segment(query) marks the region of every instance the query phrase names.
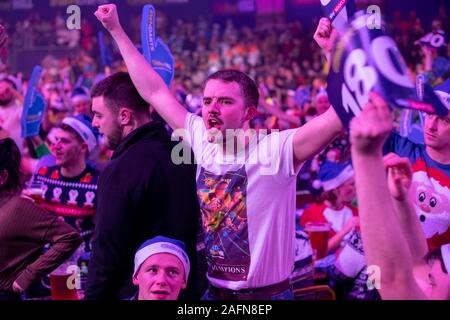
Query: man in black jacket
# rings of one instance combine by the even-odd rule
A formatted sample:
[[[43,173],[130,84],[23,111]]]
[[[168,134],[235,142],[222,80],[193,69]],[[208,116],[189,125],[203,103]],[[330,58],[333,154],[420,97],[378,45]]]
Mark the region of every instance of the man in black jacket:
[[[188,255],[195,266],[196,256],[196,234],[199,211],[196,195],[195,168],[184,165],[175,165],[171,159],[173,145],[163,123],[152,121],[148,105],[139,95],[127,73],[115,73],[97,84],[92,91],[93,102],[92,109],[94,115],[93,124],[103,136],[107,147],[114,152],[110,162],[100,177],[98,188],[98,205],[92,257],[89,266],[86,299],[122,299],[132,296],[135,291],[132,284],[133,264],[134,253],[145,240],[160,235],[178,239],[186,243]],[[191,297],[196,287],[192,275],[188,284],[187,295]]]

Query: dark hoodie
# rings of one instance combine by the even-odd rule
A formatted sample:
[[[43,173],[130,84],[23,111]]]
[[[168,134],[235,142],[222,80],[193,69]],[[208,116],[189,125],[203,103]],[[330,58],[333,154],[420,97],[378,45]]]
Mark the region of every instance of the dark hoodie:
[[[115,151],[110,162],[99,178],[97,214],[92,256],[89,264],[86,299],[122,299],[132,296],[136,290],[131,283],[135,252],[143,242],[158,235],[162,235],[185,242],[191,265],[196,266],[196,234],[199,215],[199,208],[196,194],[195,165],[174,165],[171,159],[172,148],[174,145],[162,122],[152,122],[135,130],[126,137]],[[193,271],[189,278],[187,296],[196,297],[195,282],[195,266]]]

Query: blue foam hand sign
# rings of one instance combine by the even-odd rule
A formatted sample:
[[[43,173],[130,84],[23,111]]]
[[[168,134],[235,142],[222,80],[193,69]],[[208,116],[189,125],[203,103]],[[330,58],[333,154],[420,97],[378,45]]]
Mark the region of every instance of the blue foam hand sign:
[[[151,5],[145,5],[142,12],[141,29],[142,52],[147,61],[151,64],[155,71],[158,73],[169,87],[174,75],[174,60],[169,48],[160,38],[156,36],[155,26],[156,22],[156,9]]]
[[[390,106],[415,109],[421,111],[443,115],[447,115],[447,109],[431,89],[424,85],[424,97],[422,102],[417,96],[414,84],[410,78],[406,65],[393,39],[385,34],[382,29],[368,29],[367,24],[367,15],[362,12],[358,12],[346,31],[337,42],[332,55],[330,71],[328,77],[328,95],[331,102],[344,125],[348,130],[351,119],[363,109],[369,100],[368,95],[371,90],[380,94]]]
[[[22,117],[21,122],[22,136],[23,138],[35,136],[39,134],[39,130],[44,114],[45,107],[45,103],[44,99],[40,93],[38,92],[37,87],[40,77],[42,71],[42,67],[38,65],[34,67],[29,83],[27,91],[25,96]]]
[[[103,67],[111,67],[113,61],[112,54],[109,48],[105,45],[104,38],[104,34],[101,30],[98,34],[98,41],[99,45],[100,53],[101,60]]]
[[[356,10],[356,8],[354,0],[320,0],[323,12],[325,17],[327,17],[331,20],[332,24],[337,31],[341,32],[345,31],[346,26],[348,22],[353,16]]]
[[[163,39],[157,38],[157,44],[155,49],[152,53],[151,63],[156,72],[160,75],[169,87],[174,77],[174,60],[169,48],[162,40]]]

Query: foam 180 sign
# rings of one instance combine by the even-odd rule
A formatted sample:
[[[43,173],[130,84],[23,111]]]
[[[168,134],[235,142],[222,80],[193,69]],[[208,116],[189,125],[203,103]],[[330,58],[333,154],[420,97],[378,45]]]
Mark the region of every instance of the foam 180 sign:
[[[367,25],[368,15],[361,11],[355,14],[355,18],[347,28],[335,45],[332,57],[327,89],[331,102],[347,130],[348,129],[351,118],[359,114],[363,107],[367,104],[369,92],[374,91],[382,95],[389,105],[401,108],[411,108],[430,113],[435,113],[441,115],[447,115],[447,109],[429,87],[425,87],[424,101],[420,101],[417,96],[414,84],[410,78],[406,65],[393,39],[380,29],[369,29]]]

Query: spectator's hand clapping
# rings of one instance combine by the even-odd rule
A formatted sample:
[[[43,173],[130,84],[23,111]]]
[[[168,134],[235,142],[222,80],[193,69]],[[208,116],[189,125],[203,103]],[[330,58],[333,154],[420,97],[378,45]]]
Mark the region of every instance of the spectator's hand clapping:
[[[402,158],[394,153],[390,153],[384,157],[384,162],[385,166],[388,170],[388,184],[390,192],[393,198],[398,201],[403,201],[408,199],[408,195],[409,189],[411,185],[412,179],[412,170],[411,165],[408,158]]]

